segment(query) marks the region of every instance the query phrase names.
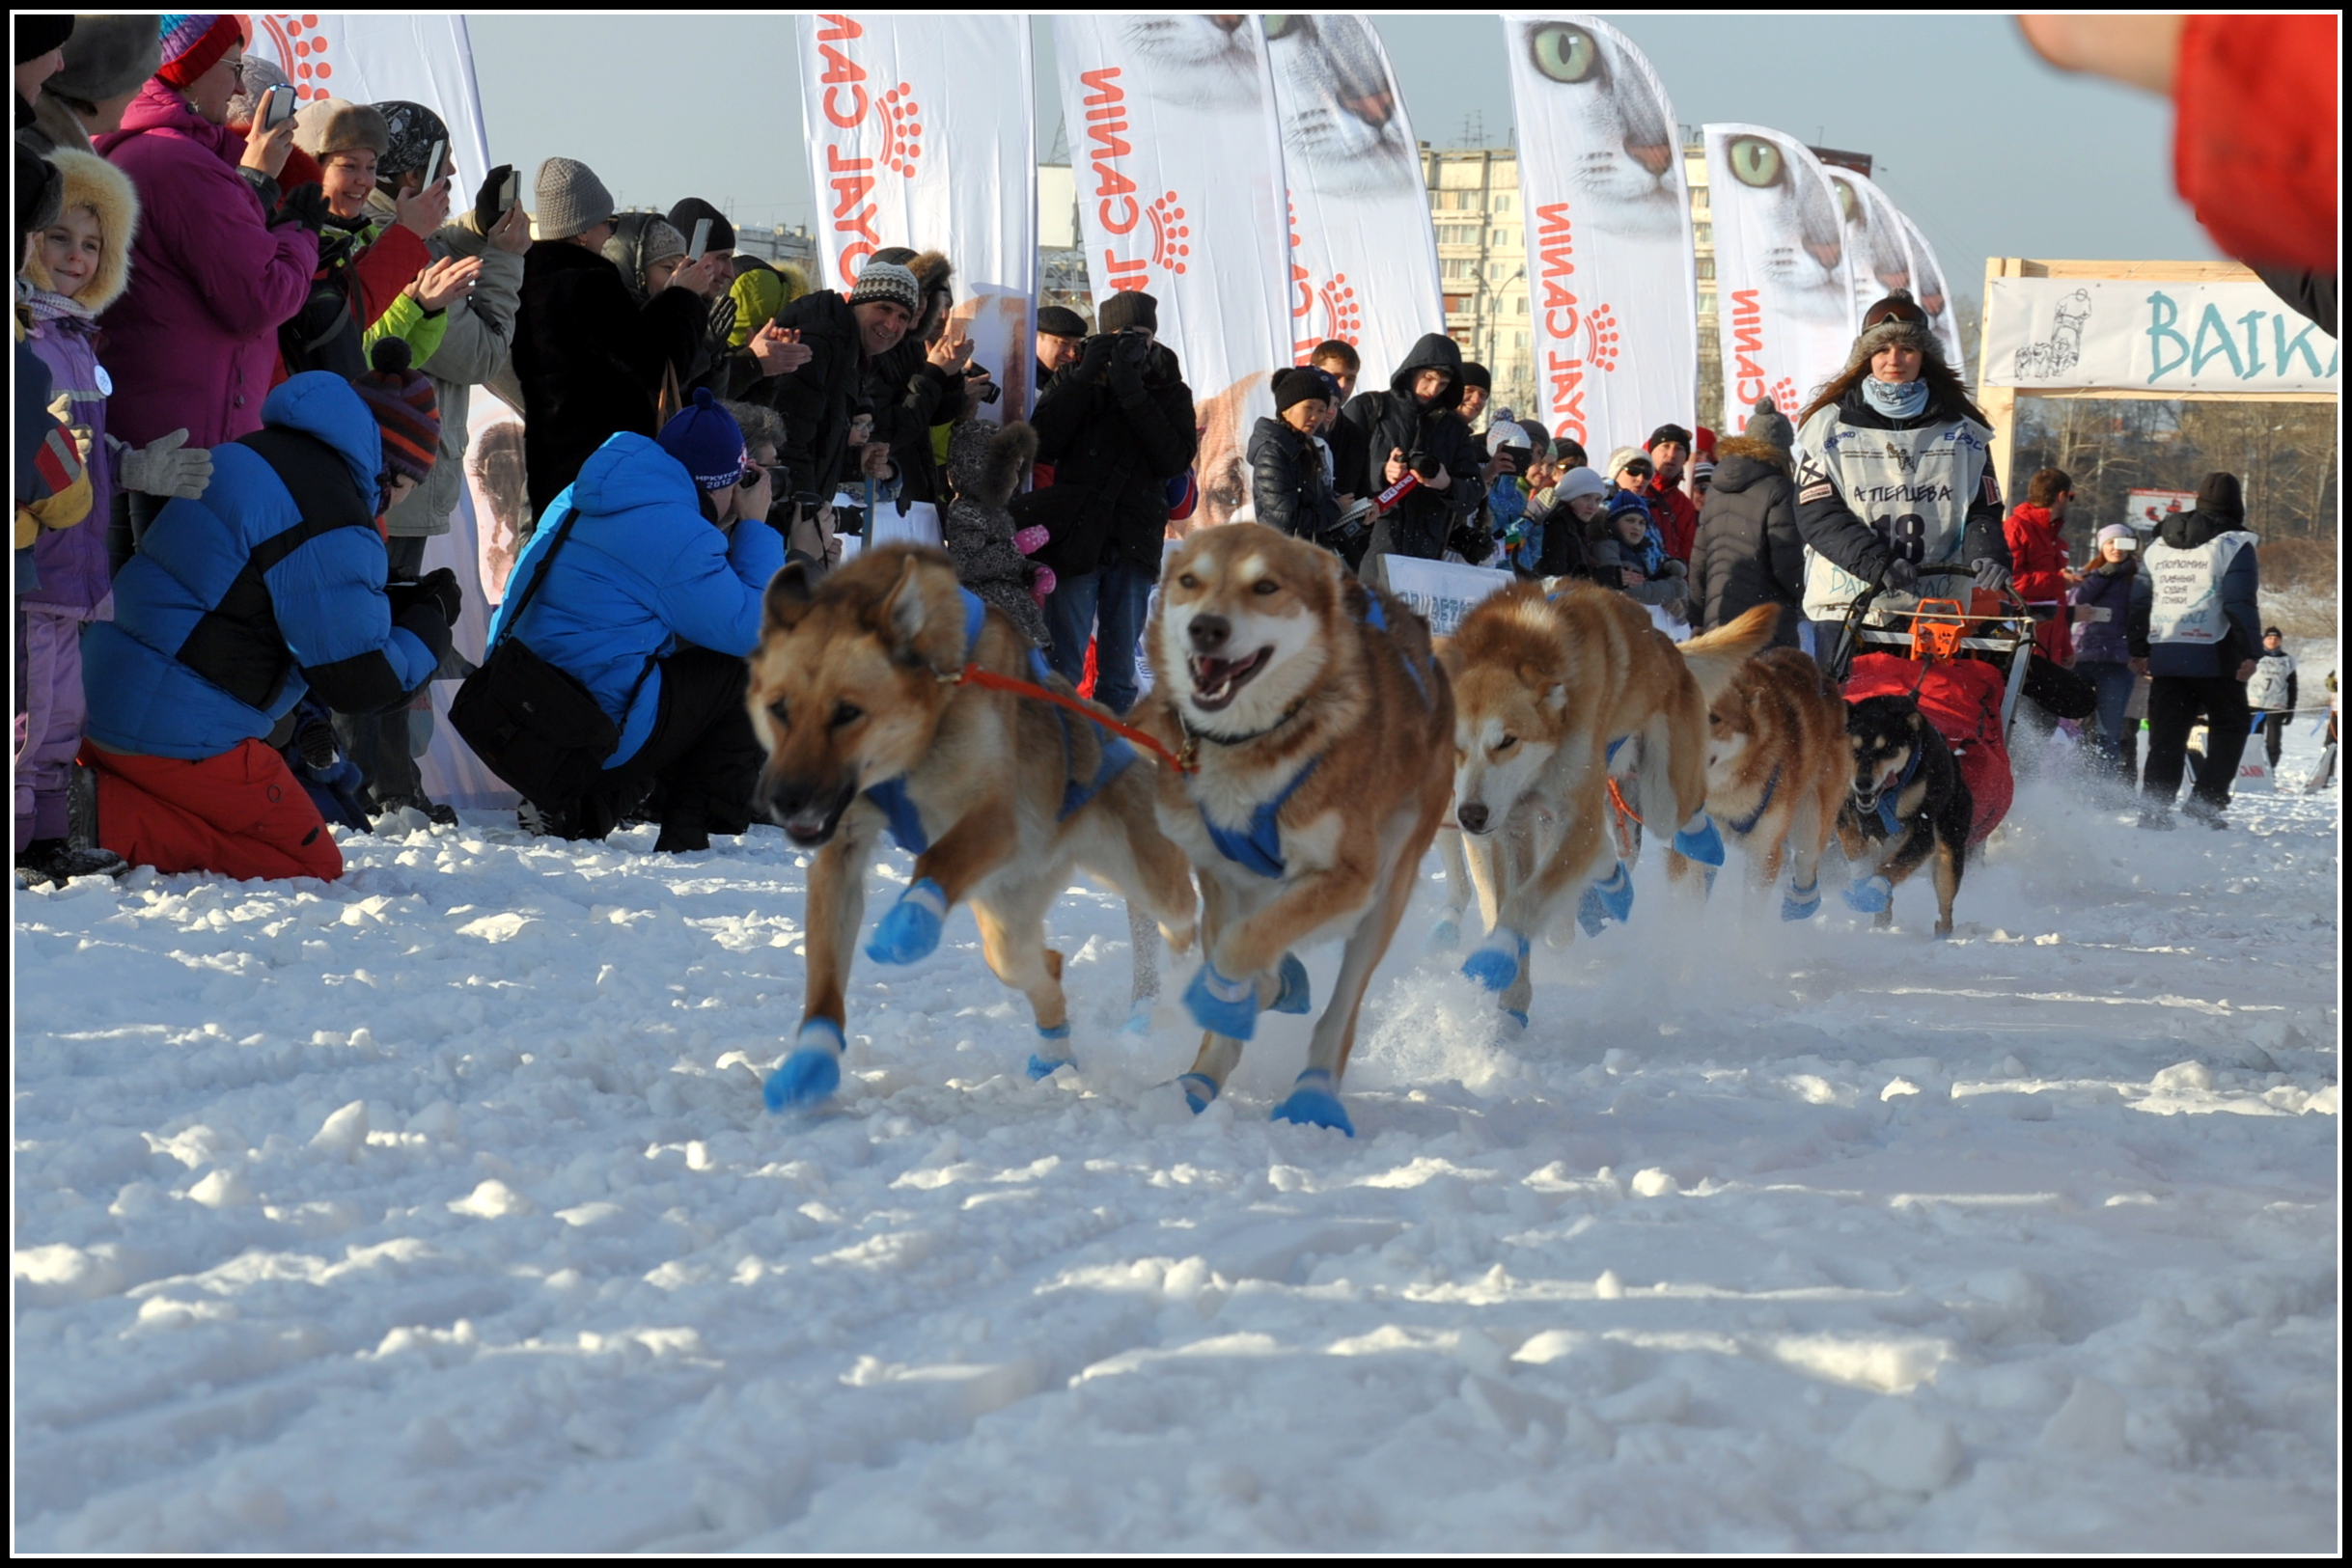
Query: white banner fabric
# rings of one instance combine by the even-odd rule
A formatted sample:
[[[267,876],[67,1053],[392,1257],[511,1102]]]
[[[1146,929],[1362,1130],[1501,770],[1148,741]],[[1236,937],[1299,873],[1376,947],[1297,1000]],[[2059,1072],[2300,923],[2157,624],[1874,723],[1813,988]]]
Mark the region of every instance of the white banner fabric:
[[[1696,282],[1689,198],[1674,109],[1649,62],[1621,33],[1590,14],[1507,14],[1504,19],[1518,138],[1528,288],[1536,334],[1537,378],[1547,428],[1596,453],[1641,437],[1662,423],[1696,424],[1697,346]]]
[[[1064,14],[1055,18],[1056,50],[1094,307],[1121,290],[1146,290],[1157,302],[1157,339],[1178,354],[1203,435],[1195,468],[1202,498],[1190,526],[1207,526],[1254,516],[1245,444],[1256,418],[1272,412],[1269,376],[1292,362],[1293,332],[1281,139],[1262,28],[1235,15]]]
[[[1034,388],[1033,317],[1037,277],[1036,166],[1031,47],[1027,17],[1013,14],[806,14],[797,18],[804,137],[816,197],[823,286],[846,293],[868,256],[889,247],[943,252],[954,261],[957,300],[951,316],[974,346],[973,362],[991,371],[1004,395],[980,414],[992,422],[1025,417]]]
[[[1915,296],[1930,316],[1932,331],[1948,364],[1964,381],[1967,377],[1965,352],[1943,269],[1933,249],[1918,226],[1907,214],[1899,214],[1909,247]]]
[[[1289,198],[1291,362],[1304,365],[1316,344],[1335,339],[1356,346],[1362,361],[1361,388],[1381,389],[1417,339],[1444,319],[1434,233],[1416,140],[1383,46],[1369,17],[1359,14],[1267,14],[1261,17],[1281,129]]]
[[[239,14],[251,53],[272,60],[285,70],[301,103],[331,96],[366,104],[401,98],[434,109],[449,127],[457,171],[451,184],[453,208],[464,211],[491,166],[465,19],[461,14],[408,14],[372,12],[329,14]]]
[[[1996,278],[1987,283],[1984,384],[2023,388],[2337,393],[2339,389],[2339,344],[2255,280],[2200,283],[2053,278]]]
[[[1840,201],[1849,280],[1853,292],[1852,325],[1857,332],[1868,307],[1896,289],[1910,290],[1914,287],[1909,243],[1902,215],[1875,182],[1852,170],[1832,165],[1823,170]]]
[[[1717,268],[1718,319],[1725,403],[1717,429],[1739,429],[1746,411],[1765,394],[1792,414],[1842,367],[1854,338],[1853,290],[1844,260],[1843,226],[1835,190],[1818,161],[1801,142],[1764,126],[1728,123],[1703,125]]]
[[[1478,603],[1515,581],[1514,573],[1439,560],[1425,560],[1393,554],[1374,558],[1370,565],[1378,573],[1382,584],[1427,619],[1433,636],[1451,636],[1462,619]]]

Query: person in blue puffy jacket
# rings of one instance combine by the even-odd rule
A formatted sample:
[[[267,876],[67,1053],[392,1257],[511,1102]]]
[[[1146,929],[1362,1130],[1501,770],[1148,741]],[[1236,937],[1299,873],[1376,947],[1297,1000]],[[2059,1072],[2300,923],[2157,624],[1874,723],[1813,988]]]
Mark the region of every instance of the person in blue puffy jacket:
[[[761,633],[763,589],[785,561],[785,541],[767,522],[772,487],[769,468],[752,460],[736,421],[704,390],[652,439],[625,431],[614,434],[585,461],[576,480],[555,498],[512,572],[491,629],[492,645],[511,630],[530,651],[579,680],[623,732],[595,782],[572,800],[529,802],[540,827],[563,838],[601,839],[639,803],[661,823],[657,852],[706,850],[710,833],[740,834],[748,829],[761,752],[746,712],[747,664]]]
[[[460,594],[453,573],[436,573],[396,596],[386,593],[387,549],[376,519],[419,483],[433,460],[438,426],[429,382],[407,366],[406,344],[379,344],[375,369],[351,381],[323,371],[293,375],[264,400],[262,430],[211,450],[212,477],[201,497],[173,499],[163,508],[114,583],[115,619],[91,626],[83,649],[89,714],[83,762],[97,773],[96,842],[132,862],[166,871],[208,870],[240,878],[341,875],[342,857],[317,810],[269,739],[308,694],[342,712],[375,713],[408,701],[448,653]]]

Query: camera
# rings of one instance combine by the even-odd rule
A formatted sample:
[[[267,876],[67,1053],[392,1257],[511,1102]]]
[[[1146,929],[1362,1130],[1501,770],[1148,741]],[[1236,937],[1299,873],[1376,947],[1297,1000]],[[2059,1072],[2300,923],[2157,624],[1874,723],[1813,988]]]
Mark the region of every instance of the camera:
[[[1140,366],[1148,361],[1154,342],[1154,335],[1148,327],[1128,327],[1120,333],[1117,340],[1117,350],[1130,362]]]
[[[992,404],[998,401],[1002,395],[1002,387],[992,381],[984,386],[970,391],[982,403]],[[991,372],[977,364],[967,367],[964,373],[967,380],[988,376]]]
[[[1434,478],[1440,466],[1439,462],[1425,452],[1417,448],[1407,455],[1407,467],[1425,482]]]

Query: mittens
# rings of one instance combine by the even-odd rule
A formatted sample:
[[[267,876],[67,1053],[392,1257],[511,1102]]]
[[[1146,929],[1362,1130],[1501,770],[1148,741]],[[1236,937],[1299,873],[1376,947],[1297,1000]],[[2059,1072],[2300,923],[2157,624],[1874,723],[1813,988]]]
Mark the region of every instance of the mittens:
[[[1012,541],[1017,551],[1024,556],[1034,555],[1050,541],[1050,534],[1047,528],[1041,524],[1020,529],[1012,535]]]

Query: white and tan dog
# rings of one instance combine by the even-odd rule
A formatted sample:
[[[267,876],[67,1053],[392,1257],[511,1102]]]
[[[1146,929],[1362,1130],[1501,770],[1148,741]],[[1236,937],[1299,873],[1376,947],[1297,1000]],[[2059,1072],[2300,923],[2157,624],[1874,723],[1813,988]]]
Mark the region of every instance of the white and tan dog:
[[[1706,813],[1706,704],[1773,633],[1777,612],[1767,607],[1679,646],[1651,625],[1644,610],[1620,593],[1583,583],[1547,594],[1536,584],[1517,584],[1489,597],[1464,617],[1441,655],[1455,686],[1453,812],[1492,886],[1489,937],[1464,961],[1463,972],[1499,996],[1504,1009],[1524,1023],[1530,996],[1529,934],[1545,931],[1567,894],[1581,897],[1579,917],[1589,929],[1630,915],[1633,893],[1627,865],[1609,847],[1610,772],[1631,762],[1632,812],[1639,821],[1674,826],[1668,871],[1675,882],[1699,886],[1724,859],[1723,841]]]
[[[1399,600],[1357,582],[1332,553],[1253,523],[1201,530],[1169,553],[1147,643],[1155,683],[1130,720],[1185,756],[1190,771],[1160,770],[1157,802],[1161,829],[1188,853],[1200,876],[1204,963],[1183,1000],[1205,1032],[1195,1065],[1179,1080],[1197,1112],[1219,1095],[1263,1008],[1307,1012],[1307,976],[1291,949],[1328,936],[1345,940],[1335,991],[1314,1030],[1307,1067],[1274,1118],[1354,1131],[1338,1097],[1365,989],[1409,900],[1417,867],[1445,812],[1453,719],[1447,679],[1432,658],[1426,624]]]
[[[1784,921],[1807,920],[1819,910],[1818,867],[1834,834],[1851,779],[1853,761],[1846,740],[1846,704],[1812,658],[1792,647],[1762,651],[1737,670],[1730,683],[1710,701],[1707,762],[1708,811],[1726,837],[1747,858],[1749,886],[1760,891],[1779,883],[1785,864],[1789,871],[1781,910]]]

